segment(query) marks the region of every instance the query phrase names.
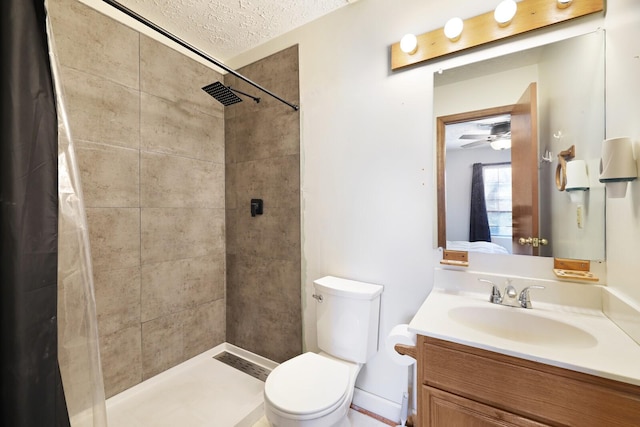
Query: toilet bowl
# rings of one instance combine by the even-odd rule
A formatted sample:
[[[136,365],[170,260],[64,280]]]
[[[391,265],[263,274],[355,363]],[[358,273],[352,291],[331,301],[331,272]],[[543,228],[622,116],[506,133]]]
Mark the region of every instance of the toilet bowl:
[[[347,416],[353,396],[356,379],[362,365],[337,359],[327,354],[308,352],[287,361],[275,368],[266,380],[264,393],[265,413],[268,421],[275,427],[345,427],[350,426]]]
[[[356,379],[361,368],[377,351],[381,286],[328,276],[314,281],[316,308],[316,318],[319,353],[308,352],[286,361],[272,371],[265,382],[264,397],[265,416],[271,425],[277,427],[349,427],[350,423],[347,416],[354,392]]]

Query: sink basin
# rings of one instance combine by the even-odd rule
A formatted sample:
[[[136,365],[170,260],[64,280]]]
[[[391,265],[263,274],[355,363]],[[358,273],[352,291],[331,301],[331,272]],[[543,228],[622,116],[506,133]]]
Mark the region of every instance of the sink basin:
[[[527,344],[571,348],[587,348],[596,346],[597,342],[596,338],[588,332],[580,328],[561,321],[537,315],[530,310],[490,305],[492,306],[460,306],[452,308],[448,311],[450,319],[464,326],[486,334],[492,335],[496,337]]]

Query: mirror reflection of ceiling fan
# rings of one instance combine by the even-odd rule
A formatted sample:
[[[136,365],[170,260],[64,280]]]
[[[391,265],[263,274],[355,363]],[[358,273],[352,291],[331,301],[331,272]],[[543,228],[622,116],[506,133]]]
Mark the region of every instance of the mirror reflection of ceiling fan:
[[[511,146],[511,138],[510,121],[501,121],[488,124],[486,125],[491,127],[489,134],[464,134],[459,137],[459,139],[471,139],[472,141],[461,145],[461,148],[466,149],[485,146],[488,144],[495,150],[500,150],[509,149]]]

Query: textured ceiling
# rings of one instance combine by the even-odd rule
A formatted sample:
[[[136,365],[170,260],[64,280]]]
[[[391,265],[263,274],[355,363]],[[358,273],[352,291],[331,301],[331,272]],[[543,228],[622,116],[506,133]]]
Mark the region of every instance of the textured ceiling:
[[[118,2],[162,28],[188,43],[219,60],[224,62],[254,47],[357,0],[119,0]]]

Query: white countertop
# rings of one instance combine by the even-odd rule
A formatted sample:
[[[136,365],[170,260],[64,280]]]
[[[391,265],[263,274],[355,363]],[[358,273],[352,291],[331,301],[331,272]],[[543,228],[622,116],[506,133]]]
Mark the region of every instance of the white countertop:
[[[640,346],[620,329],[599,310],[589,307],[581,307],[558,305],[536,301],[532,291],[533,309],[527,309],[502,306],[488,302],[489,289],[482,293],[451,289],[435,288],[424,302],[410,323],[409,330],[417,334],[432,337],[525,359],[636,385],[640,385]],[[561,341],[541,342],[535,343],[536,334],[544,338],[545,330],[534,332],[530,341],[524,332],[522,339],[508,339],[478,329],[475,325],[455,320],[451,314],[457,307],[460,312],[468,309],[469,313],[475,310],[521,310],[518,315],[533,315],[544,327],[559,321],[568,326],[568,331],[574,331],[573,327],[578,328],[578,335],[586,339],[576,341],[575,345],[570,344],[566,345]],[[500,316],[500,312],[496,311],[491,317]]]

